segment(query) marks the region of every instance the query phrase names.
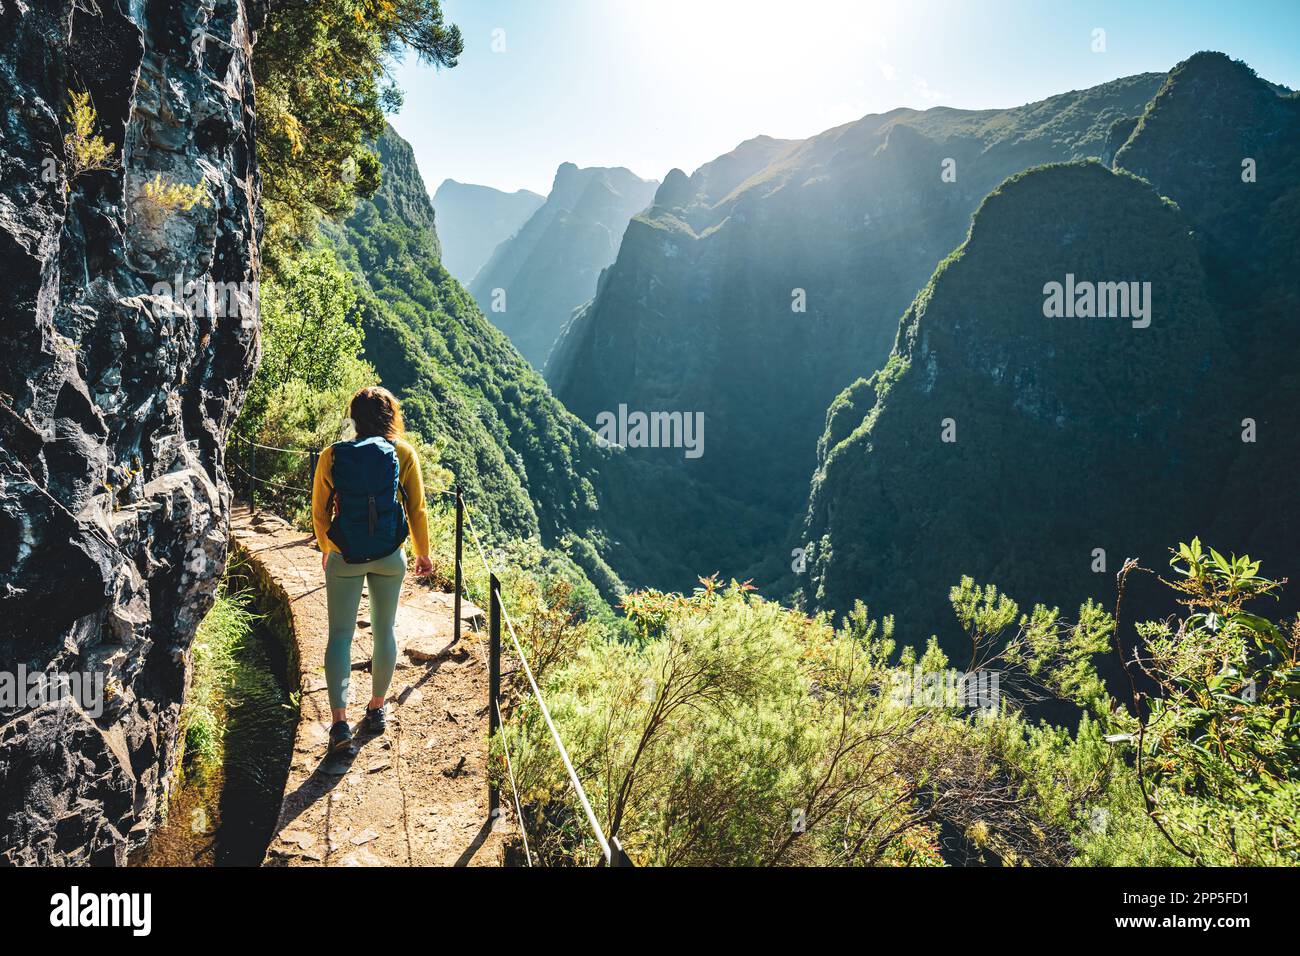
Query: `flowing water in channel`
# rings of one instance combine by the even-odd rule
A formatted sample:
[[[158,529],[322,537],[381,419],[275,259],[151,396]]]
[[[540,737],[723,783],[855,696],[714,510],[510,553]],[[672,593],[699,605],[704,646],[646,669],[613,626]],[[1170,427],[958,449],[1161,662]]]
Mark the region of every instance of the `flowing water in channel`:
[[[130,862],[139,866],[260,866],[276,821],[291,759],[299,709],[285,676],[288,671],[284,646],[262,617],[235,653],[239,676],[234,690],[226,697],[227,728],[223,763],[204,777],[188,765],[178,769],[179,786],[174,789],[166,820]]]

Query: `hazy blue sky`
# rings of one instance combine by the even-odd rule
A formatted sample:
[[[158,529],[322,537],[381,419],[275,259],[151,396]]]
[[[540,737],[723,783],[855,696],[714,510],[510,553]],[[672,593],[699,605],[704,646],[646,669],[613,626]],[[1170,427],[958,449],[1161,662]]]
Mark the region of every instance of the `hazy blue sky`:
[[[392,124],[414,145],[421,170],[431,191],[445,178],[546,194],[559,163],[626,166],[643,177],[661,179],[674,165],[688,172],[753,136],[805,137],[842,123],[899,106],[1007,107],[1137,72],[1166,70],[1199,49],[1216,49],[1247,62],[1268,80],[1300,88],[1300,0],[1069,3],[1064,0],[900,0],[888,3],[855,0],[444,0],[444,9],[465,35],[465,51],[456,69],[436,71],[410,58],[396,69],[407,102]],[[1105,29],[1105,52],[1092,52],[1093,30]]]

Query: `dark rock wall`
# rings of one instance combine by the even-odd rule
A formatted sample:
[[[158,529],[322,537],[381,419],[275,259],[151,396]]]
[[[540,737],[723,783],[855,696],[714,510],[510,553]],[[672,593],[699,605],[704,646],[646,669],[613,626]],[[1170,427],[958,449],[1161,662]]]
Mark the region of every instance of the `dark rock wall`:
[[[187,679],[187,651],[224,567],[229,502],[222,446],[259,355],[256,297],[259,184],[253,142],[252,30],[243,0],[79,0],[75,3],[0,1],[0,519],[0,672],[102,673],[107,686],[101,715],[79,704],[0,699],[0,861],[24,864],[122,863],[154,822],[176,754],[178,714]],[[89,92],[99,117],[97,132],[114,146],[117,168],[85,173],[69,182],[64,153],[68,97],[71,90]],[[208,199],[187,210],[161,208],[144,191],[157,176],[161,184],[202,185]]]

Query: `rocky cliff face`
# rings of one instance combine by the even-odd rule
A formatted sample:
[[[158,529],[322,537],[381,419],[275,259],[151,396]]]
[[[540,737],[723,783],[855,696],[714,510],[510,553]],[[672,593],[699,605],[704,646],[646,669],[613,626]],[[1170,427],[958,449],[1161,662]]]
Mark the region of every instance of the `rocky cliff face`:
[[[0,306],[6,347],[0,352],[0,683],[0,784],[0,861],[27,864],[121,863],[153,823],[176,753],[178,712],[186,683],[189,646],[224,566],[229,498],[223,459],[224,440],[258,356],[256,297],[259,186],[253,145],[252,28],[243,0],[184,0],[172,3],[4,2],[0,2]],[[109,168],[76,175],[65,154],[69,92],[88,92],[98,115],[95,132],[112,146]],[[14,681],[33,674],[90,675],[90,690],[75,700],[43,703]],[[166,188],[197,186],[192,208],[168,200]],[[95,677],[104,679],[102,707],[95,702]]]

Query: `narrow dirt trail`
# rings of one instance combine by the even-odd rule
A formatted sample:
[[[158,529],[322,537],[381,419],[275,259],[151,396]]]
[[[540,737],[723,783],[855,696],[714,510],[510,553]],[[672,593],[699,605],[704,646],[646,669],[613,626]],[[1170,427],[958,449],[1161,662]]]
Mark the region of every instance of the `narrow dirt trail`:
[[[231,517],[231,536],[237,547],[232,560],[245,562],[247,571],[287,607],[296,645],[302,694],[298,729],[283,801],[264,864],[282,866],[408,866],[501,865],[513,826],[504,816],[493,829],[488,824],[485,770],[487,749],[487,679],[481,636],[470,624],[482,619],[482,611],[463,600],[461,645],[453,646],[453,596],[430,590],[407,577],[397,617],[398,666],[389,695],[388,730],[382,737],[359,732],[359,724],[370,689],[369,668],[371,648],[368,603],[363,597],[353,649],[349,719],[357,734],[352,755],[325,757],[330,717],[323,663],[327,634],[326,598],[319,554],[311,536],[268,514],[240,508]]]

